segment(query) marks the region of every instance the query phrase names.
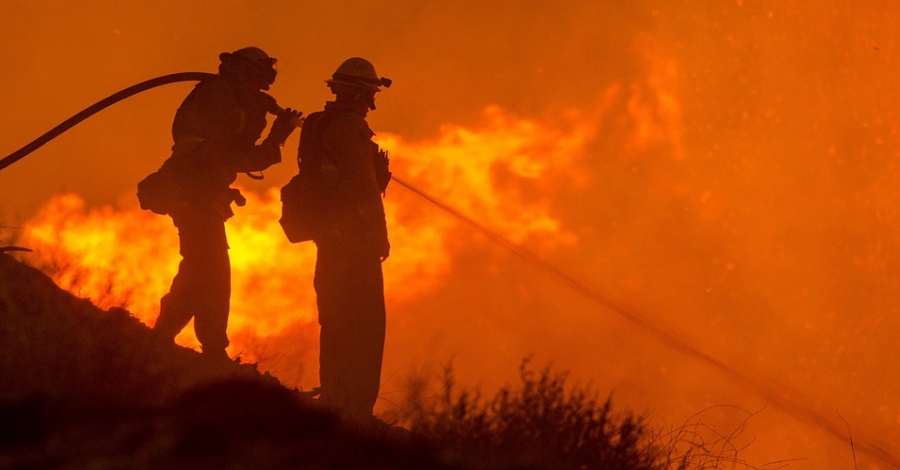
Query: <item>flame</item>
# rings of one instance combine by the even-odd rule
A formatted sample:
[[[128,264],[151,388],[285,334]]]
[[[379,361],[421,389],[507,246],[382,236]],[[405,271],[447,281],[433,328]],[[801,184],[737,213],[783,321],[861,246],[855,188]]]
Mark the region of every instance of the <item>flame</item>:
[[[476,216],[513,241],[538,240],[549,245],[577,242],[551,212],[552,189],[563,183],[596,132],[594,120],[582,119],[578,112],[569,117],[569,129],[555,128],[536,121],[516,117],[493,105],[484,110],[482,123],[475,129],[454,125],[445,126],[437,139],[411,142],[388,132],[378,137],[379,144],[391,152],[392,169],[462,211]],[[49,273],[60,286],[105,308],[122,305],[145,324],[154,324],[160,297],[166,293],[179,263],[177,232],[169,219],[136,208],[88,207],[77,194],[65,194],[52,198],[28,224],[20,242],[36,250],[31,261]],[[232,301],[229,322],[230,352],[254,363],[283,353],[272,349],[273,340],[292,331],[310,340],[316,323],[315,296],[312,286],[316,248],[310,243],[291,245],[281,231],[279,190],[276,186],[262,193],[244,191],[248,202],[226,223],[232,267]],[[460,227],[444,214],[416,202],[413,195],[396,185],[388,189],[385,205],[393,255],[384,264],[386,300],[390,304],[413,300],[437,287],[452,268]],[[175,339],[180,345],[199,346],[190,325]],[[308,351],[297,360],[308,360],[314,345],[293,345]],[[283,377],[288,381],[300,381],[302,377]]]
[[[900,118],[896,99],[899,4],[888,2],[708,2],[688,8],[678,2],[563,2],[517,8],[502,2],[482,2],[485,8],[405,0],[348,19],[338,2],[309,15],[301,1],[283,5],[283,17],[347,19],[353,43],[366,43],[379,71],[398,79],[372,121],[397,175],[611,293],[612,297],[696,333],[705,350],[801,390],[826,411],[840,411],[855,438],[865,431],[900,443],[900,367],[892,358],[900,323],[900,191]],[[533,353],[615,392],[630,408],[656,410],[676,425],[707,404],[733,403],[757,411],[758,400],[645,338],[633,337],[603,313],[577,316],[585,306],[482,245],[485,241],[396,185],[386,196],[394,253],[385,265],[389,303],[388,362],[397,369],[426,356],[455,357],[461,381],[491,385],[504,381],[523,354]],[[189,88],[163,89],[102,113],[95,121],[0,174],[0,220],[16,226],[41,203],[45,206],[15,243],[39,250],[23,258],[43,265],[61,285],[105,305],[125,304],[150,325],[177,266],[177,243],[171,221],[126,206],[100,207],[132,187],[166,150],[171,114]],[[183,16],[138,9],[52,11],[20,1],[21,7],[7,9],[8,31],[21,45],[16,74],[7,74],[3,147],[11,149],[110,92],[159,72],[214,68],[220,48],[266,42],[286,67],[271,92],[284,104],[310,111],[322,103],[314,88],[347,50],[347,41],[323,41],[318,55],[297,46],[297,27],[235,30],[182,19],[204,16],[204,6],[184,6]],[[232,352],[264,360],[280,378],[302,382],[312,374],[299,365],[315,363],[315,314],[309,281],[314,256],[310,247],[285,245],[276,226],[277,198],[260,185],[246,195],[252,199],[229,223],[235,287],[231,330]],[[791,468],[848,468],[858,454],[860,468],[876,468],[860,451],[767,409],[748,422],[757,441],[739,455],[752,462],[801,457]],[[271,25],[271,11],[233,2],[222,16]],[[333,20],[306,23],[304,38],[328,37]],[[46,196],[58,187],[76,188],[79,196]],[[86,56],[58,46],[73,36],[72,47],[98,52]],[[145,48],[162,39],[178,42],[178,47]],[[187,332],[178,341],[192,344]]]
[[[677,97],[680,72],[680,65],[677,59],[663,51],[662,46],[650,35],[644,34],[638,36],[635,42],[638,54],[642,59],[647,72],[645,81],[631,84],[631,95],[627,102],[627,110],[635,124],[625,146],[629,155],[637,156],[647,151],[651,146],[661,144],[671,146],[672,159],[681,160],[685,155],[682,138],[683,128],[681,104]]]
[[[597,123],[592,119],[581,120],[578,113],[570,117],[576,124],[568,131],[543,125],[533,120],[514,118],[495,105],[484,109],[482,127],[478,132],[455,124],[441,127],[441,136],[433,141],[410,143],[395,135],[385,134],[379,137],[379,144],[402,157],[402,167],[409,177],[465,214],[475,214],[514,242],[521,242],[530,237],[547,237],[561,243],[575,243],[574,235],[563,230],[558,219],[549,212],[552,195],[561,183],[570,179],[577,162],[584,157],[584,148],[594,137]],[[443,220],[431,219],[432,224],[447,224]]]

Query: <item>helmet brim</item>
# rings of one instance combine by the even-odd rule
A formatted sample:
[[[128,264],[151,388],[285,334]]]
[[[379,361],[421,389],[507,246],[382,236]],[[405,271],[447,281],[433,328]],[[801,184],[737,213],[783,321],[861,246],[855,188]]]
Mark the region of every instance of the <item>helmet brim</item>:
[[[349,87],[354,88],[365,90],[378,92],[382,91],[382,88],[376,85],[372,85],[364,83],[357,81],[352,81],[337,79],[332,78],[324,81],[330,86],[335,85],[341,85]]]

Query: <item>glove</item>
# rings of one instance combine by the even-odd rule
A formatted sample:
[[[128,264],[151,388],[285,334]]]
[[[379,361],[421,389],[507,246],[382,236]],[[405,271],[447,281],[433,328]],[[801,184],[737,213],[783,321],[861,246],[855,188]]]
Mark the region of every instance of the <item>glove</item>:
[[[242,207],[246,205],[246,200],[239,190],[235,188],[228,188],[228,196],[229,204],[232,202],[236,204],[238,207]]]
[[[279,145],[279,146],[283,145],[296,127],[293,121],[298,121],[303,112],[301,112],[292,110],[291,108],[287,108],[274,120],[272,127],[266,140]]]
[[[379,188],[382,194],[386,193],[386,188],[392,177],[392,174],[389,170],[389,159],[387,151],[379,149],[376,144],[375,160],[374,158],[376,180]]]

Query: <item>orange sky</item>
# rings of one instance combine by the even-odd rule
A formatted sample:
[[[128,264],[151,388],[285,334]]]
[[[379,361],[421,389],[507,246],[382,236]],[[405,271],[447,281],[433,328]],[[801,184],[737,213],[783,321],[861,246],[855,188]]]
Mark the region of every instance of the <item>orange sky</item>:
[[[171,2],[5,2],[0,20],[5,57],[0,155],[8,154],[86,106],[122,88],[159,75],[183,71],[215,71],[218,53],[253,44],[279,58],[279,76],[270,93],[282,104],[312,113],[329,97],[323,81],[345,57],[363,55],[396,84],[381,95],[369,122],[392,153],[393,171],[591,284],[605,296],[680,332],[685,341],[753,377],[805,396],[803,403],[834,420],[839,412],[859,440],[871,435],[897,456],[900,439],[900,234],[900,118],[897,98],[900,7],[889,1],[701,1],[688,10],[671,2],[573,2],[495,1],[424,2],[387,0],[360,6],[353,2]],[[614,401],[674,426],[708,406],[729,404],[754,413],[739,441],[752,444],[739,455],[757,465],[797,457],[790,469],[845,469],[854,466],[850,445],[789,414],[699,361],[672,349],[396,186],[387,191],[395,255],[385,266],[389,289],[389,325],[384,392],[400,390],[405,374],[453,359],[462,382],[492,387],[514,380],[518,362],[528,354],[614,395]],[[171,117],[191,85],[177,84],[145,93],[98,114],[0,174],[0,225],[23,225],[58,193],[75,192],[87,202],[83,212],[104,206],[108,220],[134,213],[134,185],[169,155]],[[285,147],[285,161],[262,182],[238,181],[264,205],[266,188],[283,185],[292,173],[296,134]],[[242,245],[238,219],[264,225],[267,215],[247,209],[229,223],[235,261]],[[726,432],[747,416],[720,407],[704,418]],[[270,341],[280,349],[299,348],[287,333]],[[859,468],[886,468],[875,460],[857,451]],[[0,229],[0,243],[15,237],[15,229]],[[412,282],[423,276],[434,281],[424,287]]]

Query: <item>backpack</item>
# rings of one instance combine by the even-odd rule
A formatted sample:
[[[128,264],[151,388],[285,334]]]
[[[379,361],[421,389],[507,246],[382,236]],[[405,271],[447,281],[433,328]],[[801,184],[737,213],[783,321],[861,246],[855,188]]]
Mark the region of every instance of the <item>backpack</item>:
[[[297,243],[313,240],[321,231],[324,214],[317,200],[318,198],[312,184],[306,176],[302,173],[294,176],[281,190],[282,214],[279,222],[290,243]]]
[[[303,125],[297,159],[299,172],[281,190],[282,214],[279,222],[290,243],[298,243],[315,239],[324,229],[329,196],[336,183],[337,175],[337,168],[327,154],[321,135],[331,118],[322,111],[308,116]]]
[[[157,214],[164,215],[170,214],[175,207],[182,204],[182,186],[173,172],[162,169],[152,173],[139,182],[137,186],[137,196],[141,209],[150,211]]]
[[[295,243],[313,240],[323,232],[326,224],[327,215],[331,208],[331,195],[338,182],[338,168],[330,156],[322,139],[325,130],[333,119],[343,111],[337,110],[313,113],[306,118],[302,127],[297,159],[299,172],[281,189],[282,215],[279,221],[289,241]],[[383,194],[392,176],[389,170],[389,160],[387,152],[382,150],[373,142],[373,154],[377,184]]]

